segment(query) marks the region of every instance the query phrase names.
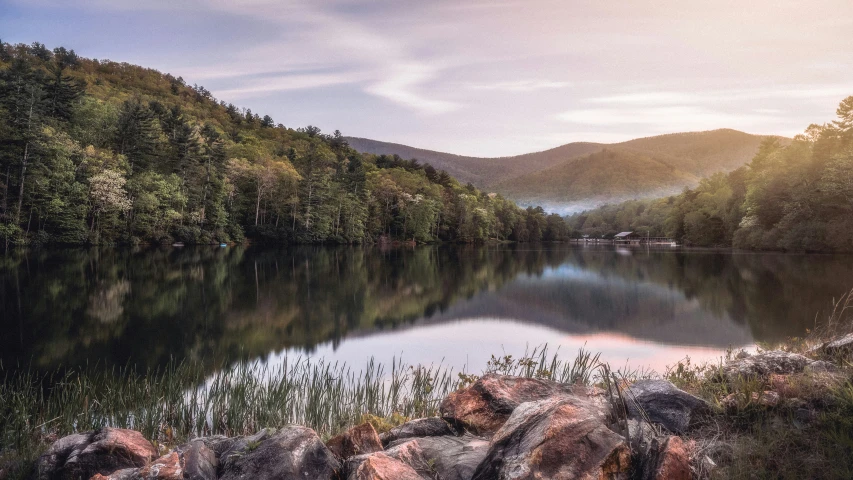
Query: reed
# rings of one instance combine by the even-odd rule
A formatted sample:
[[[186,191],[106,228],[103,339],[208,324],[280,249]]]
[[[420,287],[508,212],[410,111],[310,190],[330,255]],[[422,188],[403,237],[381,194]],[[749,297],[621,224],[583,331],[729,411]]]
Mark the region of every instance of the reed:
[[[309,426],[325,438],[369,418],[395,419],[396,423],[412,418],[436,415],[441,399],[477,377],[464,372],[456,373],[444,365],[408,365],[396,359],[388,366],[369,360],[363,368],[357,370],[345,364],[299,357],[289,357],[274,365],[255,361],[224,365],[212,375],[203,370],[200,362],[174,362],[161,368],[140,373],[130,367],[106,369],[89,368],[45,375],[32,370],[9,370],[0,365],[0,453],[31,461],[54,439],[70,433],[108,426],[133,429],[160,444],[171,445],[193,437],[220,434],[230,436],[254,433],[262,428],[296,424]],[[574,360],[564,361],[545,346],[526,353],[517,360],[509,356],[493,357],[485,371],[577,383],[594,381],[600,358],[581,349]]]

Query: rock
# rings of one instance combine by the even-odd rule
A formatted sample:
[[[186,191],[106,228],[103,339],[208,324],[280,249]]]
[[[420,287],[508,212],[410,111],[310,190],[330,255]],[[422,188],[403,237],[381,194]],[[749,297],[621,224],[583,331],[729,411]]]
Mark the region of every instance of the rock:
[[[217,476],[216,468],[217,462],[214,452],[201,441],[197,440],[180,446],[176,450],[165,455],[140,468],[118,470],[108,475],[95,475],[91,480],[216,480]]]
[[[489,374],[482,377],[469,387],[452,393],[445,398],[440,406],[440,415],[454,427],[466,429],[476,434],[485,435],[493,433],[498,430],[520,404],[573,393],[574,386],[557,383],[552,381]]]
[[[661,448],[661,452],[659,456],[653,479],[658,480],[691,480],[692,476],[692,471],[690,467],[690,455],[693,448],[692,444],[684,441],[681,437],[675,436],[671,436],[665,440]]]
[[[750,353],[745,350],[741,349],[734,356],[735,359],[743,359],[752,356]]]
[[[413,468],[408,465],[381,452],[368,455],[345,477],[348,480],[424,480]]]
[[[144,466],[157,456],[157,452],[151,443],[138,432],[131,430],[112,428],[104,428],[97,431],[67,436],[57,441],[39,459],[35,478],[39,480],[76,480],[80,478],[88,479],[97,474],[108,475],[118,470]]]
[[[731,393],[726,396],[720,400],[720,404],[729,412],[733,412],[737,410],[740,403],[741,403],[746,399],[743,393],[737,392],[739,393]]]
[[[777,392],[770,390],[764,391],[760,394],[757,392],[752,392],[751,397],[752,402],[765,407],[769,408],[776,407],[780,402],[780,396]]]
[[[629,436],[629,442],[631,450],[634,453],[632,461],[632,469],[638,472],[649,472],[642,475],[638,474],[633,478],[641,478],[645,479],[651,477],[651,472],[653,472],[659,455],[661,439],[656,429],[647,422],[630,419],[627,420]]]
[[[89,480],[136,480],[140,477],[138,477],[139,468],[131,468],[129,469],[125,469],[119,470],[108,475],[97,474]]]
[[[218,459],[214,450],[203,440],[198,439],[186,444],[180,446],[177,450],[181,456],[184,473],[183,478],[190,480],[213,480],[217,479]]]
[[[800,354],[781,351],[770,351],[731,361],[722,368],[722,378],[719,371],[712,373],[712,380],[723,380],[732,382],[740,378],[764,378],[774,373],[779,374],[788,374],[801,372],[814,361]]]
[[[222,435],[214,435],[212,436],[195,438],[192,442],[201,442],[211,450],[214,452],[216,458],[219,458],[225,451],[229,449],[238,441],[243,437],[226,437]]]
[[[851,353],[853,353],[853,332],[845,335],[812,347],[806,352],[808,353],[817,355],[822,354],[832,357],[842,357]]]
[[[838,367],[834,364],[830,362],[820,360],[812,362],[805,366],[804,372],[813,373],[833,373],[838,371]]]
[[[710,410],[710,406],[703,400],[679,389],[666,380],[639,380],[629,387],[623,396],[630,418],[641,420],[646,417],[653,422],[658,423],[671,432],[680,433],[684,432],[699,418]],[[645,416],[641,413],[645,412]]]
[[[631,452],[625,439],[608,428],[605,417],[599,405],[583,397],[558,397],[519,405],[503,426],[497,431],[492,439],[487,456],[478,467],[473,477],[474,480],[512,479],[517,480],[549,479],[554,480],[585,479],[629,479]]]
[[[409,466],[424,480],[431,480],[437,478],[444,480],[470,480],[476,469],[485,457],[489,446],[489,440],[467,433],[460,436],[437,436],[412,439],[403,439],[393,443],[382,453]],[[352,457],[346,461],[345,471],[348,475],[352,475],[366,459],[377,454],[371,454]]]
[[[37,465],[36,478],[40,480],[49,480],[61,478],[61,473],[64,466],[69,457],[78,455],[81,452],[91,443],[94,432],[86,432],[88,433],[74,434],[63,437],[53,443],[44,454],[39,457]]]
[[[431,471],[442,480],[470,480],[477,467],[485,457],[488,451],[489,443],[487,439],[470,434],[459,436],[424,437],[412,441],[416,442],[427,462],[428,471]]]
[[[414,420],[400,425],[381,435],[380,439],[383,445],[387,445],[395,441],[418,437],[443,436],[455,435],[455,432],[446,421],[439,417],[429,417]]]
[[[172,452],[155,460],[150,464],[140,469],[135,477],[141,480],[182,480],[183,476],[183,469],[180,455],[176,452]]]
[[[844,355],[853,352],[853,332],[823,345],[823,351],[830,355]]]
[[[305,479],[328,480],[336,477],[341,467],[340,463],[319,438],[313,430],[299,426],[290,426],[277,431],[273,430],[264,430],[255,435],[239,439],[220,457],[222,480],[252,479],[257,480],[278,480]]]
[[[384,448],[376,431],[372,425],[368,423],[364,423],[349,430],[329,440],[326,445],[333,454],[342,459],[348,458],[352,456],[380,451]]]

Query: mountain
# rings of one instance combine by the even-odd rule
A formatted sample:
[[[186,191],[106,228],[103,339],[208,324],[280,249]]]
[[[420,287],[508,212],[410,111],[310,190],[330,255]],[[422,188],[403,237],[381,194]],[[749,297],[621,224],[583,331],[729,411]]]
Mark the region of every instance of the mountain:
[[[378,155],[397,155],[404,159],[416,159],[423,163],[428,163],[438,169],[444,170],[461,182],[470,182],[478,186],[487,187],[533,171],[545,169],[560,163],[566,159],[580,156],[600,150],[604,145],[596,143],[584,142],[571,143],[545,151],[514,156],[493,158],[464,156],[412,147],[404,145],[356,137],[346,137],[349,146],[358,151]]]
[[[703,177],[717,172],[734,170],[751,160],[761,142],[766,136],[753,135],[730,129],[717,129],[712,131],[677,133],[635,139],[615,145],[620,148],[645,152],[651,154],[670,157],[671,161],[680,169],[698,176]]]
[[[671,195],[687,185],[697,184],[700,177],[677,167],[677,163],[667,156],[608,147],[597,152],[567,161],[549,168],[517,177],[496,185],[494,189],[525,204],[542,204],[553,209],[571,210],[584,208],[591,202],[609,202],[639,197]]]
[[[583,142],[571,143],[550,150],[511,157],[489,158],[467,157],[358,138],[347,138],[350,146],[362,152],[414,158],[448,171],[462,181],[469,181],[479,187],[495,191],[523,204],[542,204],[555,211],[574,211],[599,204],[633,198],[667,195],[697,184],[699,179],[717,172],[732,171],[752,159],[764,137],[728,129],[700,132],[677,133],[636,139],[616,144],[604,144]]]

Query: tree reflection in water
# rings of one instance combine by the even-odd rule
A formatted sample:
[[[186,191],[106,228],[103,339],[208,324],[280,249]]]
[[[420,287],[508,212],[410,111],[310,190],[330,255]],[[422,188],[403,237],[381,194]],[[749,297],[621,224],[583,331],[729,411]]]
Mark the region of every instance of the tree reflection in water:
[[[521,246],[453,246],[382,249],[367,247],[219,247],[122,249],[110,248],[14,251],[0,258],[0,306],[3,334],[0,338],[0,358],[6,366],[33,363],[39,370],[96,363],[105,366],[129,363],[152,368],[174,359],[202,360],[212,366],[224,361],[257,358],[292,347],[310,351],[325,343],[335,348],[348,338],[420,325],[442,325],[462,319],[502,318],[573,334],[612,333],[660,344],[722,347],[801,335],[837,296],[853,285],[853,256],[750,254],[711,251],[635,250],[626,251],[565,245]]]

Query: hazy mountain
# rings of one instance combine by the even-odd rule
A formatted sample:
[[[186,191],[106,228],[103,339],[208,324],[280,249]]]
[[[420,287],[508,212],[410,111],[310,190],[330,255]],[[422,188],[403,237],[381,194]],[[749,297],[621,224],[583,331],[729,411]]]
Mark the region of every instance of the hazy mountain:
[[[350,145],[358,151],[377,154],[396,154],[404,158],[415,158],[447,171],[460,180],[498,192],[523,204],[541,204],[552,210],[572,211],[603,203],[633,198],[667,195],[696,184],[700,178],[721,171],[729,171],[749,162],[764,137],[728,129],[701,132],[679,133],[636,139],[616,144],[604,144],[581,142],[567,144],[550,150],[511,157],[489,158],[467,157],[360,138],[348,138]]]
[[[428,163],[438,169],[443,169],[461,182],[470,182],[479,186],[486,187],[530,172],[548,168],[566,160],[601,150],[605,146],[601,144],[584,142],[571,143],[545,151],[507,157],[497,157],[493,158],[464,156],[412,147],[404,145],[355,137],[346,137],[349,145],[357,151],[379,155],[397,155],[405,159],[417,158],[421,163]]]
[[[700,177],[680,169],[672,157],[610,147],[606,147],[598,152],[572,159],[549,168],[517,177],[494,186],[494,190],[525,204],[541,204],[555,210],[564,209],[573,210],[572,205],[582,208],[591,202],[607,202],[647,196],[665,196],[676,192],[685,186],[697,183]]]

